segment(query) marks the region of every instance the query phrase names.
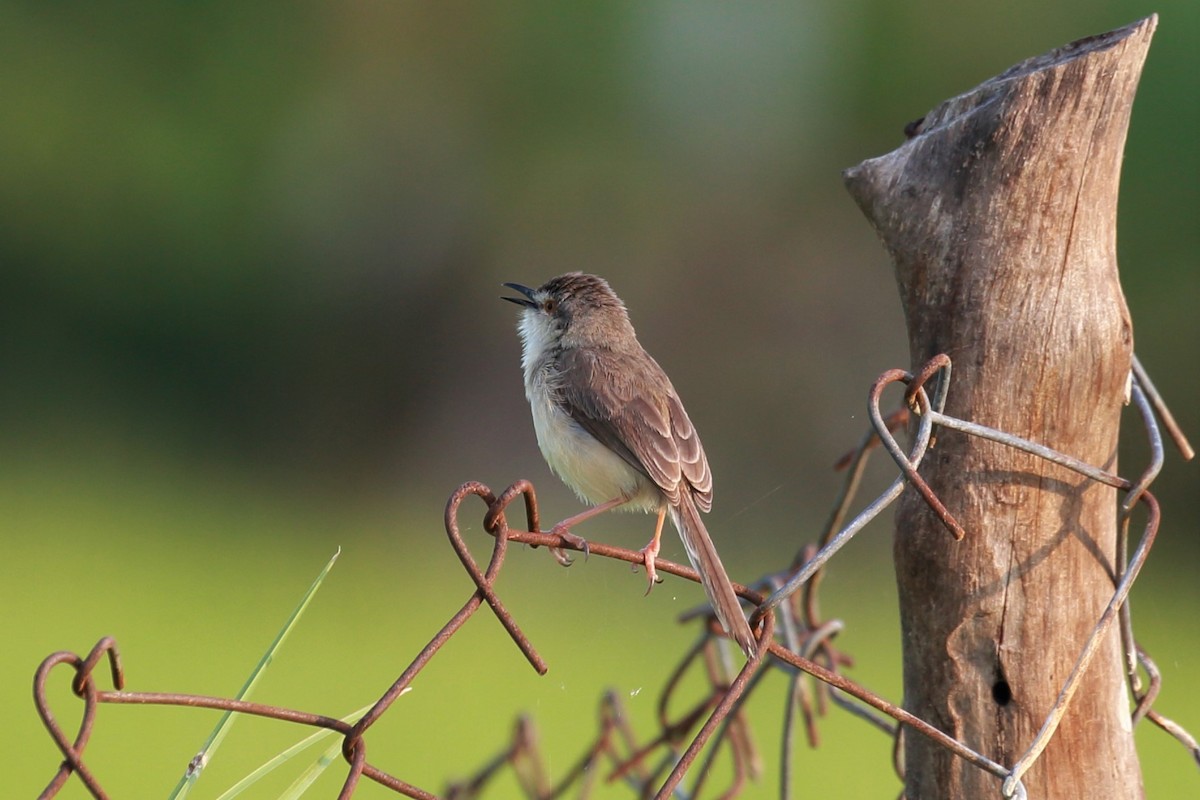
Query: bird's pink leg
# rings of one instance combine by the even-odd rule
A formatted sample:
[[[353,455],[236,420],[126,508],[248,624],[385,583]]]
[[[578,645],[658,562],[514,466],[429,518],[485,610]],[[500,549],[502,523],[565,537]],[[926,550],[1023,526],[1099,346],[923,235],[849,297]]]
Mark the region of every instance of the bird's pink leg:
[[[619,496],[567,518],[554,525],[550,533],[558,536],[571,545],[584,553],[585,559],[590,551],[586,540],[570,532],[571,527],[628,502],[628,498]],[[550,548],[553,555],[563,566],[568,566],[573,562],[562,548]]]
[[[646,592],[647,596],[656,583],[661,581],[657,574],[655,567],[655,560],[660,550],[660,544],[661,534],[668,505],[664,503],[659,508],[654,536],[646,546],[641,549],[649,583]]]

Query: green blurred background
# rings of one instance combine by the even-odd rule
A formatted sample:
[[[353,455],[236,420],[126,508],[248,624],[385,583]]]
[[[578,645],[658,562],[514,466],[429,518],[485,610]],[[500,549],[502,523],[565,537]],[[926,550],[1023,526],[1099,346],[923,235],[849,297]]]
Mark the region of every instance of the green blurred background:
[[[711,526],[733,575],[744,580],[783,567],[818,528],[839,481],[828,467],[864,430],[866,386],[884,368],[908,365],[904,331],[887,258],[841,185],[839,170],[899,145],[903,124],[1023,58],[1157,11],[1162,15],[1135,106],[1124,169],[1118,242],[1139,353],[1187,431],[1200,439],[1198,274],[1200,10],[1195,1],[811,2],[784,4],[0,3],[0,511],[7,550],[0,563],[3,794],[30,797],[52,776],[57,754],[35,716],[28,687],[37,662],[58,648],[84,652],[105,633],[118,637],[131,689],[231,695],[335,546],[344,555],[256,698],[337,716],[376,698],[472,589],[440,530],[444,498],[468,478],[500,488],[523,476],[536,482],[548,521],[579,510],[538,457],[519,378],[514,308],[497,300],[502,280],[535,283],[572,268],[605,274],[629,304],[643,341],[671,373],[704,437],[718,482]],[[435,792],[500,750],[518,712],[534,714],[551,775],[562,775],[590,741],[603,688],[622,692],[639,733],[648,737],[657,691],[694,632],[673,619],[702,598],[697,588],[671,579],[643,600],[641,575],[596,559],[563,571],[543,551],[513,550],[498,589],[552,667],[539,679],[486,613],[471,621],[369,737],[370,757],[383,768]],[[1158,485],[1166,516],[1160,542],[1133,597],[1140,637],[1166,674],[1160,710],[1200,731],[1200,647],[1196,627],[1200,477],[1172,451]],[[899,700],[899,645],[887,523],[873,526],[833,562],[823,608],[849,625],[839,643],[859,659],[852,676]],[[163,797],[216,720],[213,712],[103,706],[87,757],[114,797]],[[796,756],[812,791],[830,797],[895,796],[886,739],[838,713],[825,726],[823,748]],[[244,720],[206,776],[199,796],[209,797],[303,732],[276,722]],[[1195,796],[1200,777],[1186,752],[1157,729],[1137,734],[1151,797]],[[775,675],[750,704],[766,771],[757,797],[775,787],[783,679]],[[587,536],[639,547],[650,521],[612,515],[589,526]],[[56,711],[70,729],[79,714],[57,675]],[[1145,463],[1130,413],[1125,472]],[[480,505],[468,506],[463,523],[486,553]],[[891,475],[877,464],[864,491],[876,492]],[[663,554],[684,559],[673,536]]]

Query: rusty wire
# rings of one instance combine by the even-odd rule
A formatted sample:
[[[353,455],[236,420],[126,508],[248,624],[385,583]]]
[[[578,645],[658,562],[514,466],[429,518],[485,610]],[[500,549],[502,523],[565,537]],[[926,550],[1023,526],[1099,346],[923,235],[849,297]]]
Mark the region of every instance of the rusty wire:
[[[658,698],[658,732],[639,743],[615,692],[607,692],[601,701],[596,737],[556,785],[549,781],[533,721],[523,717],[514,725],[512,739],[470,779],[447,788],[448,797],[474,797],[503,770],[511,770],[526,797],[549,800],[577,787],[579,797],[588,797],[604,763],[609,767],[607,782],[623,781],[640,796],[672,797],[690,773],[693,783],[685,796],[697,796],[708,779],[718,753],[730,754],[733,779],[718,796],[733,797],[762,770],[742,705],[760,683],[768,665],[790,673],[784,718],[782,796],[790,798],[790,755],[799,716],[811,746],[818,742],[817,722],[832,701],[893,737],[896,755],[906,729],[928,737],[960,757],[1000,778],[1003,797],[1025,797],[1020,780],[1052,737],[1104,632],[1120,618],[1130,693],[1135,702],[1131,721],[1150,720],[1181,741],[1200,763],[1200,747],[1189,733],[1151,707],[1161,687],[1161,671],[1133,638],[1127,597],[1158,531],[1161,510],[1147,488],[1162,465],[1162,445],[1155,419],[1157,413],[1186,457],[1191,449],[1136,360],[1131,395],[1144,420],[1153,458],[1137,481],[1130,481],[1033,442],[943,413],[952,364],[941,354],[914,375],[897,369],[886,372],[872,385],[869,404],[872,430],[846,460],[847,479],[817,544],[802,547],[787,573],[766,577],[752,588],[735,584],[735,591],[755,607],[750,619],[759,643],[755,653],[734,675],[727,639],[707,608],[700,636],[679,662]],[[1118,566],[1113,596],[1091,633],[1042,728],[1013,766],[999,764],[852,680],[839,671],[853,661],[833,645],[843,623],[820,618],[817,590],[824,565],[843,545],[900,495],[906,485],[914,486],[955,539],[967,534],[917,472],[939,425],[1020,449],[1127,493],[1120,510]],[[83,759],[99,703],[168,705],[222,709],[333,730],[343,735],[342,751],[349,768],[338,797],[351,798],[362,775],[408,798],[435,798],[434,794],[386,773],[367,761],[365,734],[475,612],[486,603],[532,667],[541,675],[548,667],[493,588],[511,542],[550,549],[561,562],[569,549],[640,565],[642,553],[598,542],[587,542],[568,532],[542,533],[533,485],[519,480],[498,496],[480,482],[465,483],[449,497],[444,519],[447,536],[475,585],[474,592],[361,719],[352,724],[328,716],[226,698],[180,694],[124,691],[124,677],[116,643],[110,636],[100,640],[85,658],[63,651],[48,656],[36,670],[33,693],[38,712],[64,758],[41,797],[53,797],[74,774],[96,798],[108,797]],[[843,525],[870,449],[881,443],[903,474],[848,524]],[[72,691],[85,702],[80,727],[72,740],[47,706],[46,687],[50,673],[63,664],[73,667]],[[460,505],[473,496],[485,502],[484,530],[494,538],[488,566],[481,569],[459,531]],[[704,672],[708,692],[675,714],[671,710],[686,672],[697,669]],[[885,417],[878,406],[883,389],[895,382],[906,383],[905,408]],[[1146,506],[1148,518],[1136,551],[1127,561],[1128,529],[1134,506]],[[892,434],[914,415],[918,424],[908,453],[903,452]],[[694,569],[659,559],[657,571],[698,582]],[[505,512],[521,497],[528,530],[511,529]],[[113,690],[100,690],[93,672],[107,658]],[[924,386],[937,377],[931,400]],[[1149,686],[1142,686],[1138,666],[1147,674]]]

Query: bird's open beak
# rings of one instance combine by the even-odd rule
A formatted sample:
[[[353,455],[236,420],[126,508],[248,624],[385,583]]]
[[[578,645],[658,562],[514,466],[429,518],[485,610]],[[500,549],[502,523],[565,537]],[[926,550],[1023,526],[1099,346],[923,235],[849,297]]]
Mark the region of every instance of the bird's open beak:
[[[527,308],[536,308],[537,304],[533,301],[534,290],[518,283],[504,283],[503,286],[511,289],[525,296],[521,298],[517,298],[504,296],[500,298]]]

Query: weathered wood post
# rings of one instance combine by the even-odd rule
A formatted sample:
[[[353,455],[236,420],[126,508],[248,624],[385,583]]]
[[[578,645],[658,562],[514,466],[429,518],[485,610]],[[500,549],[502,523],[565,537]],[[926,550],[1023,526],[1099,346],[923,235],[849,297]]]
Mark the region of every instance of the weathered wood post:
[[[846,171],[845,183],[891,253],[905,311],[913,366],[945,351],[955,364],[946,413],[996,427],[1115,471],[1119,422],[1131,360],[1133,332],[1118,277],[1115,236],[1119,174],[1132,101],[1157,18],[1152,17],[1111,33],[1091,37],[1029,60],[930,111],[899,149]],[[967,532],[957,543],[912,490],[906,492],[896,516],[895,559],[901,610],[906,708],[999,763],[1013,765],[1033,739],[1114,589],[1116,491],[1029,455],[945,429],[920,471]],[[1143,795],[1123,679],[1119,633],[1112,627],[1056,735],[1024,780],[1031,798],[1135,798]],[[999,782],[916,734],[905,737],[906,798],[998,798]]]

